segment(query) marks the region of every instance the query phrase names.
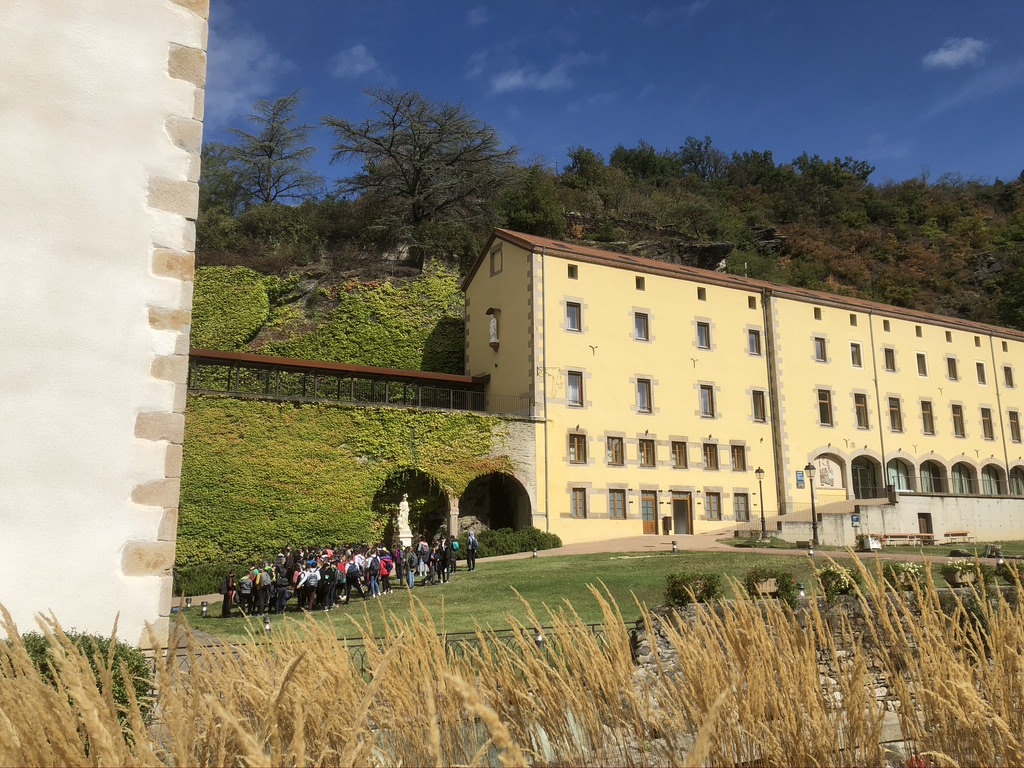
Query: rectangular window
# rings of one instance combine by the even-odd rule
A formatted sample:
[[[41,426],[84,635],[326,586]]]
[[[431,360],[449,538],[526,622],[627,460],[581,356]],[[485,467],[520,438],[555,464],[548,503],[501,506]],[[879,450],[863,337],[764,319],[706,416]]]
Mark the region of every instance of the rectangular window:
[[[570,463],[585,464],[587,460],[587,440],[586,435],[573,433],[569,434],[569,459]]]
[[[706,301],[706,289],[703,287],[697,287],[697,296],[698,300],[702,301]]]
[[[1008,344],[1005,340],[1001,342],[1001,346],[1003,353],[1008,352]]]
[[[571,517],[579,519],[584,519],[587,515],[587,501],[585,488],[573,488],[571,495]]]
[[[731,450],[732,469],[735,471],[747,471],[747,466],[745,452],[745,446],[739,445],[732,445]]]
[[[927,368],[927,362],[926,355],[922,353],[917,353],[916,357],[917,361],[917,368],[919,375],[925,377],[928,375]]]
[[[571,263],[568,267],[568,278],[573,280],[578,279],[578,266]]]
[[[701,416],[711,418],[715,416],[715,407],[713,386],[709,385],[700,385],[700,396]]]
[[[961,438],[965,437],[965,430],[963,413],[963,409],[961,405],[952,405],[951,407],[953,423],[953,428],[955,437]]]
[[[707,512],[707,516],[709,520],[722,520],[721,499],[721,494],[717,492],[707,492],[705,501]]]
[[[626,519],[626,510],[626,491],[622,489],[609,489],[608,494],[608,511],[610,519]]]
[[[607,464],[614,466],[624,466],[624,441],[622,437],[608,437],[606,441],[606,448]]]
[[[697,322],[697,346],[702,349],[710,349],[711,345],[710,338],[710,327],[709,323],[703,322]]]
[[[765,392],[758,390],[752,391],[752,413],[754,422],[766,422],[766,405]]]
[[[641,491],[641,517],[644,522],[656,522],[657,496],[656,492],[646,491]]]
[[[884,348],[884,366],[886,371],[893,372],[896,370],[895,353],[894,349],[890,348]]]
[[[852,312],[849,316],[850,324],[851,327],[856,327],[857,325],[857,315],[853,313]]]
[[[821,362],[827,362],[827,355],[826,340],[822,337],[815,337],[814,342],[815,360]]]
[[[915,326],[915,331],[916,337],[921,338],[923,335],[922,330],[922,326],[918,325]]]
[[[854,367],[862,368],[862,362],[861,347],[859,343],[851,343],[851,362]]]
[[[891,329],[889,320],[885,319],[884,321],[883,319],[883,330],[888,333]]]
[[[651,381],[648,379],[637,379],[637,408],[639,412],[650,413],[652,410],[652,402]]]
[[[671,445],[673,468],[680,468],[684,469],[688,467],[687,443],[680,441],[673,441]]]
[[[985,366],[983,362],[977,362],[976,367],[978,383],[983,385],[987,383],[987,378]]]
[[[719,470],[719,463],[718,448],[716,444],[703,444],[703,450],[704,468],[707,470]]]
[[[832,426],[833,423],[832,399],[830,390],[818,389],[819,424],[823,425]]]
[[[584,403],[583,392],[583,376],[582,372],[574,371],[569,371],[567,374],[567,402],[569,406],[582,407]]]
[[[752,310],[757,310],[757,300],[755,296],[748,296],[748,308]]]
[[[863,429],[869,429],[869,417],[867,395],[860,393],[854,394],[856,419],[857,427]]]
[[[1016,411],[1009,411],[1009,422],[1011,438],[1012,442],[1019,443],[1021,442],[1021,430],[1019,413]]]
[[[761,355],[761,335],[759,330],[748,330],[748,348],[749,354],[759,356]]]
[[[641,276],[635,276],[635,286],[636,290],[641,291],[645,291],[645,277]]]
[[[979,336],[974,336],[974,340],[975,346],[980,348],[981,346],[981,340]]]
[[[648,341],[649,339],[649,318],[647,314],[643,313],[635,313],[634,318],[634,331],[635,339],[639,340]]]
[[[655,441],[650,439],[639,439],[638,443],[639,463],[641,467],[656,467],[656,448]]]
[[[921,404],[922,428],[925,435],[935,435],[934,422],[934,417],[932,403],[929,401],[922,401]]]
[[[735,493],[733,497],[734,501],[734,508],[735,520],[738,522],[749,522],[750,518],[750,512],[749,495],[745,493]]]
[[[1014,388],[1014,380],[1012,367],[1008,366],[1004,366],[1003,370],[1004,374],[1004,380],[1006,388]]]
[[[490,274],[493,276],[502,272],[503,262],[502,249],[499,247],[490,253]]]
[[[889,405],[890,427],[893,432],[902,432],[903,428],[902,415],[900,399],[897,397],[890,397],[888,400]]]
[[[952,343],[952,334],[950,331],[946,331],[945,334],[945,338],[948,343]]]
[[[984,439],[989,440],[994,440],[994,430],[991,409],[987,408],[981,408],[980,411]]]
[[[567,302],[566,307],[566,319],[567,329],[571,331],[580,332],[582,328],[582,309],[581,304],[572,302]]]
[[[815,307],[813,310],[813,315],[815,320],[822,320],[822,312],[821,308]]]
[[[949,379],[954,381],[958,380],[958,370],[956,358],[951,357],[947,357],[947,374]]]

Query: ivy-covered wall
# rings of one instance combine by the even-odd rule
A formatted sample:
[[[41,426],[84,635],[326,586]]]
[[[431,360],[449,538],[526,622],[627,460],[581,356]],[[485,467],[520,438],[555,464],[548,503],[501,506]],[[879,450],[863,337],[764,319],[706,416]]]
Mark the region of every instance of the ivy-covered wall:
[[[459,374],[464,373],[464,304],[457,273],[442,266],[429,266],[420,277],[327,285],[304,283],[296,276],[283,280],[244,268],[210,267],[197,270],[191,346],[232,351],[244,350],[283,357]]]
[[[475,477],[497,471],[512,471],[511,459],[491,456],[507,425],[496,417],[464,413],[285,404],[194,396],[188,400],[176,564],[182,567],[213,561],[244,561],[290,544],[324,544],[371,540],[381,533],[382,521],[374,518],[372,501],[390,475],[414,468],[431,477],[452,494],[459,495]]]
[[[196,270],[192,312],[191,347],[229,351],[240,351],[253,338],[268,319],[270,312],[270,305],[265,276],[247,268],[209,267]]]

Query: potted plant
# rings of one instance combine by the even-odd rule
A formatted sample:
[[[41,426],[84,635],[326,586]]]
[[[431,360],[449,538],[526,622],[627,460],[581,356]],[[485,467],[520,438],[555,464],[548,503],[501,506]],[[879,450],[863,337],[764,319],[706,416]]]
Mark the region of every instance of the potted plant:
[[[895,588],[902,590],[911,590],[920,585],[924,576],[924,570],[921,564],[916,563],[888,561],[883,567],[883,574],[885,581]]]
[[[966,586],[975,582],[977,578],[977,565],[974,560],[957,558],[959,559],[952,559],[942,566],[941,572],[943,577],[950,586],[955,588]]]
[[[859,571],[849,569],[835,563],[830,563],[818,570],[816,574],[826,596],[831,599],[839,595],[846,595],[853,591],[855,586],[859,584],[861,580]]]

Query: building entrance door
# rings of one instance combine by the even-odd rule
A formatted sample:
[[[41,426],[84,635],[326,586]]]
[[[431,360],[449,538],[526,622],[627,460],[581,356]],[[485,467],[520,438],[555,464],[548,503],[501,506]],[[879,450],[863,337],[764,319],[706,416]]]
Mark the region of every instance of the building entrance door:
[[[657,534],[657,496],[655,492],[645,491],[641,493],[641,514],[644,534]]]
[[[677,534],[688,535],[693,534],[693,521],[691,499],[690,493],[679,493],[673,495],[672,503],[673,515],[673,529]]]

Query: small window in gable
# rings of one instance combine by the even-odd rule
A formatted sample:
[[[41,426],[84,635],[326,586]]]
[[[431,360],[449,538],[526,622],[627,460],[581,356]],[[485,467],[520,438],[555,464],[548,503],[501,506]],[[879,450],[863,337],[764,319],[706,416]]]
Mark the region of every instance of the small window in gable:
[[[850,323],[851,327],[856,327],[857,325],[857,316],[854,312],[849,315]]]
[[[503,260],[502,249],[499,247],[490,252],[490,273],[492,277],[502,272]]]
[[[883,319],[883,331],[888,332],[890,331],[890,321],[886,319]]]
[[[748,309],[757,309],[757,300],[755,296],[748,296]]]
[[[947,343],[951,343],[952,341],[952,336],[951,331],[945,331],[945,336]]]
[[[698,300],[705,301],[706,299],[706,288],[702,287],[697,287],[697,294]]]
[[[923,334],[921,325],[916,325],[915,327],[915,331],[916,337],[921,338]]]
[[[822,320],[822,313],[821,308],[815,307],[813,310],[814,320]]]
[[[636,290],[643,291],[645,290],[645,278],[642,276],[635,276],[635,286]]]
[[[573,280],[578,279],[578,265],[570,264],[568,267],[568,278]]]

